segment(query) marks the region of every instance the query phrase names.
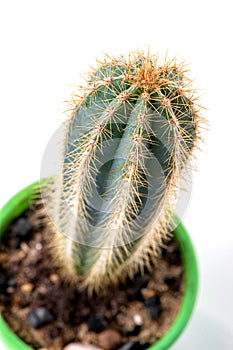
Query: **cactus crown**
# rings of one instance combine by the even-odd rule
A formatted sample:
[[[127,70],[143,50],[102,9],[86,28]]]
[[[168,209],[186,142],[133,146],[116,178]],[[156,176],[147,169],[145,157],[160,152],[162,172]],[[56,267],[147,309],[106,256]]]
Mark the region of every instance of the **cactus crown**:
[[[121,57],[113,59],[108,57],[88,76],[86,88],[81,88],[81,96],[73,102],[72,115],[68,122],[64,148],[62,172],[52,183],[46,186],[45,192],[50,193],[49,210],[51,220],[49,234],[56,261],[60,262],[70,280],[79,280],[91,290],[99,290],[110,283],[114,283],[128,275],[132,276],[137,270],[149,265],[156,255],[163,239],[167,236],[171,222],[179,181],[181,174],[192,154],[199,136],[199,126],[200,122],[199,109],[193,98],[193,93],[183,65],[178,65],[174,60],[160,65],[157,56],[146,55],[138,53],[129,55],[128,59]]]

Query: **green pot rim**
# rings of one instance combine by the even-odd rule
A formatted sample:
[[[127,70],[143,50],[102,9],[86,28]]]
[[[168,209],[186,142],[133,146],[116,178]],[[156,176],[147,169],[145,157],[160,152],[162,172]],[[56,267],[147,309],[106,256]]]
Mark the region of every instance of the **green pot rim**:
[[[157,342],[150,346],[149,350],[167,350],[172,345],[182,332],[187,324],[193,310],[197,295],[198,283],[198,271],[196,258],[193,246],[186,229],[180,221],[173,233],[180,247],[181,255],[184,268],[185,287],[184,294],[179,313],[168,331]],[[22,190],[9,200],[1,210],[0,219],[0,237],[2,236],[6,229],[14,219],[21,215],[29,206],[36,191],[40,185],[40,182],[35,182]],[[8,350],[32,350],[32,348],[22,341],[8,326],[0,315],[0,339]]]

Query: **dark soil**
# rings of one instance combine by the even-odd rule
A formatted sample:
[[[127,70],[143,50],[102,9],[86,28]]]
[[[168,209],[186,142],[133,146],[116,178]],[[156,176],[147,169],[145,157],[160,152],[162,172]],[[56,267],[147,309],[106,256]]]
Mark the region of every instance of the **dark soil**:
[[[162,249],[162,253],[151,273],[146,271],[144,275],[136,274],[134,280],[127,279],[126,283],[108,290],[99,296],[95,295],[90,299],[85,291],[79,292],[74,287],[64,284],[52,262],[50,253],[47,249],[42,227],[36,228],[29,222],[34,208],[30,208],[24,215],[15,220],[2,240],[0,248],[0,310],[11,328],[27,343],[34,349],[62,350],[69,342],[77,342],[90,343],[106,350],[123,349],[145,349],[152,343],[156,342],[168,329],[178,313],[183,293],[183,273],[179,251],[174,238],[167,243],[167,249]]]

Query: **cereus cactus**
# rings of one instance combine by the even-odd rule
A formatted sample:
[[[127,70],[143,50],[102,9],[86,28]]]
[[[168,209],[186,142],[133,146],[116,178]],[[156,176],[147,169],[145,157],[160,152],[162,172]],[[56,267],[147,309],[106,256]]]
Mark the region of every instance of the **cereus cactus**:
[[[46,205],[51,219],[49,237],[55,259],[63,269],[67,278],[73,281],[78,280],[81,285],[97,291],[128,276],[132,277],[135,272],[149,266],[156,256],[163,240],[167,235],[173,219],[173,211],[182,174],[199,138],[199,108],[194,99],[189,80],[183,65],[178,65],[174,60],[160,64],[158,57],[138,52],[127,57],[107,58],[94,70],[88,76],[86,87],[80,89],[80,97],[74,99],[72,115],[68,121],[62,160],[62,170],[60,175],[54,178],[52,183],[46,185],[45,193],[50,195]]]

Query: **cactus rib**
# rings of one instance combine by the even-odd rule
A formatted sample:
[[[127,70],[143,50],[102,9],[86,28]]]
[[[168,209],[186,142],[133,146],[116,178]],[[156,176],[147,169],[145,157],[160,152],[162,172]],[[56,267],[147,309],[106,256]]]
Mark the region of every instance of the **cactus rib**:
[[[81,285],[88,286],[89,290],[100,290],[106,285],[116,282],[128,275],[132,276],[137,270],[149,265],[157,253],[162,240],[167,236],[172,220],[172,214],[178,192],[179,180],[191,157],[198,141],[201,119],[198,106],[195,102],[184,67],[173,60],[160,65],[157,56],[136,53],[130,55],[127,60],[123,57],[107,59],[94,71],[89,76],[86,87],[82,91],[82,97],[74,104],[72,115],[68,122],[64,149],[62,174],[54,178],[54,182],[46,187],[46,192],[53,193],[51,202],[53,207],[49,209],[52,223],[49,232],[55,256],[61,266],[66,267],[67,279],[81,281]]]

